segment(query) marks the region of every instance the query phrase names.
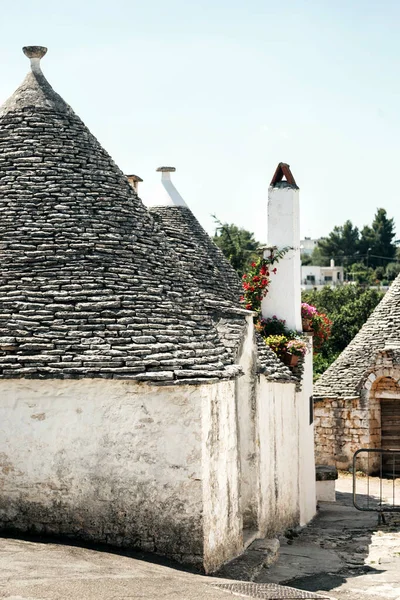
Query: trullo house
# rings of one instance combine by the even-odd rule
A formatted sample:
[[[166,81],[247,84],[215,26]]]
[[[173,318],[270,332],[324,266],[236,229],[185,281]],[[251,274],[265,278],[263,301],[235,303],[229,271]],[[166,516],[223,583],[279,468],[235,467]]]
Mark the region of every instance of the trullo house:
[[[367,448],[400,449],[400,277],[397,277],[386,294],[358,333],[348,346],[316,383],[314,390],[315,395],[316,451],[317,461],[326,464],[336,464],[337,468],[347,469],[352,466],[353,456],[358,449]],[[381,460],[379,455],[362,453],[355,467],[371,472],[381,469]],[[394,461],[390,454],[382,455],[382,469],[384,473],[392,474],[400,474],[400,465]]]
[[[301,377],[296,377],[254,336],[253,315],[240,307],[238,278],[208,238],[185,203],[154,207],[151,212],[144,206],[129,181],[74,112],[48,84],[39,64],[47,49],[27,46],[24,51],[31,61],[31,71],[17,90],[0,108],[0,285],[0,526],[2,530],[64,535],[143,549],[202,566],[209,573],[240,553],[253,538],[274,534],[288,526],[307,522],[315,513],[313,426],[310,418],[311,354],[307,355]],[[270,214],[286,206],[287,218],[294,225],[283,242],[294,247],[298,214],[298,189],[278,181],[270,189]],[[282,270],[288,285],[298,258],[298,245]]]

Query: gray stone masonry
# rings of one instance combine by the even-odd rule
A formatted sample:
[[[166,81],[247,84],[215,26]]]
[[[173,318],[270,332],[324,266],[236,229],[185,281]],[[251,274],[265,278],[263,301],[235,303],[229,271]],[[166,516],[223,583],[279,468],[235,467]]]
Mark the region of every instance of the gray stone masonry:
[[[166,383],[214,381],[236,375],[238,370],[219,336],[194,280],[182,270],[165,236],[136,195],[123,174],[74,112],[51,87],[37,67],[0,110],[0,254],[1,270],[0,308],[0,378],[59,378],[102,377]]]

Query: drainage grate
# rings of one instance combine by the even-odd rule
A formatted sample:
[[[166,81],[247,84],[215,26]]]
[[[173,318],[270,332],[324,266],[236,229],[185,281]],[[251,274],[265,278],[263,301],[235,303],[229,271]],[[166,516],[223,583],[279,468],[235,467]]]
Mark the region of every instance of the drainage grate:
[[[293,588],[271,583],[269,584],[261,584],[246,582],[236,583],[218,584],[214,586],[229,591],[236,594],[251,598],[257,598],[265,600],[279,600],[283,599],[300,600],[316,599],[323,600],[330,600],[328,596],[323,596],[309,592]]]

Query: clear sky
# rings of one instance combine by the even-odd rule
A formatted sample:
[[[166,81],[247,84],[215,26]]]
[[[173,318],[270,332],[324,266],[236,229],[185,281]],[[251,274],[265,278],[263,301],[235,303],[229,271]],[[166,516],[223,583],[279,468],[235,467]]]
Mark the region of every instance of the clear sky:
[[[327,234],[334,225],[349,219],[360,226],[371,222],[377,207],[383,207],[400,223],[399,188],[396,175],[399,168],[400,132],[400,1],[391,0],[203,0],[194,3],[189,0],[68,0],[22,0],[3,3],[1,7],[0,36],[0,104],[12,94],[28,70],[28,61],[21,52],[22,45],[46,45],[50,50],[42,62],[43,71],[57,92],[71,105],[124,171],[140,175],[148,186],[159,176],[154,171],[160,165],[176,166],[175,185],[206,229],[213,232],[212,212],[221,219],[253,230],[260,241],[266,241],[266,209],[268,184],[279,161],[288,162],[301,189],[301,234],[316,237]]]

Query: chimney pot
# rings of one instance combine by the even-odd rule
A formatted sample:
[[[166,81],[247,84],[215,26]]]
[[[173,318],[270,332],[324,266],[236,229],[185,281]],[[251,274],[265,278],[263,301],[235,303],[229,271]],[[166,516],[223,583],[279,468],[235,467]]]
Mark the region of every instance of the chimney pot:
[[[130,184],[135,191],[139,190],[138,189],[138,184],[144,180],[139,177],[139,176],[132,174],[126,176]]]

